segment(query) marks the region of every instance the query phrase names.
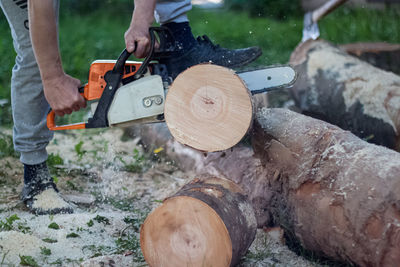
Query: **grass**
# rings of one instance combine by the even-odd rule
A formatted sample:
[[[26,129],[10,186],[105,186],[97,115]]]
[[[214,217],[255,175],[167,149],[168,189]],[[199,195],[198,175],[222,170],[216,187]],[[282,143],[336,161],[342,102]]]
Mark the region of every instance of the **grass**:
[[[246,13],[221,10],[213,12],[202,10],[194,10],[189,16],[195,34],[202,34],[207,33],[211,38],[225,47],[232,48],[245,47],[255,45],[260,46],[263,50],[263,55],[256,63],[260,65],[266,65],[280,63],[286,63],[289,59],[291,53],[302,37],[302,32],[303,22],[301,17],[289,17],[284,20],[279,21],[261,17],[249,17]],[[382,41],[400,43],[400,14],[398,10],[384,10],[384,11],[361,9],[350,9],[346,7],[341,7],[322,20],[319,24],[321,34],[321,38],[338,44],[365,41]]]
[[[39,267],[39,266],[34,258],[30,256],[21,255],[19,256],[20,258],[20,265],[24,266]]]
[[[0,159],[6,157],[12,157],[16,158],[20,155],[14,150],[12,139],[12,136],[4,133],[0,132]]]
[[[2,220],[0,220],[0,231],[10,231],[14,229],[13,224],[16,221],[21,219],[15,214],[12,215],[4,219],[4,221]]]

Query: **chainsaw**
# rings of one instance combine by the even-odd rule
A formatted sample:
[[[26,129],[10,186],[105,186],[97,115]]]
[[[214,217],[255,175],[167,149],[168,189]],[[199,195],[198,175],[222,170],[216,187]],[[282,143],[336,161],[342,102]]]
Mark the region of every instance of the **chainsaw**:
[[[164,104],[169,87],[174,82],[169,76],[166,66],[152,59],[169,56],[176,47],[164,45],[161,37],[171,33],[165,27],[151,27],[149,31],[151,44],[149,53],[143,62],[133,61],[127,61],[131,54],[125,49],[116,60],[96,60],[91,64],[88,82],[84,87],[79,88],[79,92],[90,105],[91,115],[86,122],[64,125],[56,125],[54,111],[50,111],[47,117],[47,125],[50,130],[65,130],[108,127],[117,126],[126,126],[139,123],[164,122]],[[289,66],[272,66],[261,69],[236,73],[250,91],[252,95],[291,86],[296,78],[296,72]],[[155,43],[158,37],[160,48],[155,52]]]

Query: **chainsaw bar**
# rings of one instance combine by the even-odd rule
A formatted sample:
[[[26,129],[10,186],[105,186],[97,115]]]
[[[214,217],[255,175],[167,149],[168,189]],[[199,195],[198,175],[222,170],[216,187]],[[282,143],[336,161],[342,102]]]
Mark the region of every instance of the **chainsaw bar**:
[[[253,95],[256,94],[276,90],[281,88],[285,88],[289,87],[294,84],[297,77],[295,70],[289,66],[276,66],[257,70],[241,72],[237,73],[239,76],[245,83],[249,90]]]

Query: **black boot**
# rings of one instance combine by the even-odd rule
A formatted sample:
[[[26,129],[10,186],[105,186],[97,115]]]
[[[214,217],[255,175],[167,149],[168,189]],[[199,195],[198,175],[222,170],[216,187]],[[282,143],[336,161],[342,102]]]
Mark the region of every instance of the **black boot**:
[[[28,165],[24,164],[24,186],[21,194],[21,198],[32,213],[39,215],[48,214],[69,213],[73,213],[73,208],[58,194],[58,190],[52,178],[49,173],[46,163],[45,162],[37,165]]]
[[[159,62],[166,65],[169,76],[175,79],[177,75],[186,69],[194,65],[207,62],[230,68],[234,68],[241,67],[257,59],[262,53],[261,49],[258,47],[252,47],[240,49],[226,49],[212,43],[210,39],[205,35],[196,39],[193,36],[189,25],[186,21],[185,23],[169,23],[162,26],[169,28],[174,37],[177,49],[177,51],[167,58],[160,58]]]

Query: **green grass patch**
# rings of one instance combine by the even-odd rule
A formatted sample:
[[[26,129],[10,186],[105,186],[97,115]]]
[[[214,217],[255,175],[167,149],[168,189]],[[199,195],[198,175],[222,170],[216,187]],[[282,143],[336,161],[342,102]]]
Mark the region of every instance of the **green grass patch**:
[[[150,166],[148,166],[149,162],[146,158],[139,150],[135,148],[133,151],[133,155],[131,160],[128,162],[121,157],[123,156],[117,156],[117,157],[121,162],[124,166],[123,169],[128,172],[136,173],[140,173]]]
[[[13,224],[16,221],[21,219],[15,214],[12,215],[4,219],[4,221],[2,220],[0,220],[0,231],[10,231],[14,229]]]
[[[39,267],[39,266],[36,261],[32,256],[19,255],[20,259],[20,265],[24,266]]]
[[[60,228],[58,224],[54,222],[53,222],[49,224],[48,227],[48,228],[56,230],[59,230]]]
[[[76,238],[81,237],[79,235],[73,232],[71,233],[66,235],[66,238]]]
[[[12,157],[17,158],[19,157],[19,153],[17,153],[14,149],[13,145],[13,141],[12,136],[4,133],[0,132],[0,159],[6,157]]]
[[[98,215],[92,219],[96,221],[99,223],[103,223],[105,225],[110,225],[110,220],[106,217],[99,215]]]
[[[58,170],[57,166],[60,166],[64,164],[64,161],[59,154],[56,154],[50,153],[46,162],[49,169],[51,173],[56,174],[60,173],[59,172],[59,168]],[[54,179],[57,185],[58,179],[59,178],[53,177],[53,181]],[[57,183],[56,181],[57,179]]]
[[[47,243],[55,243],[59,242],[55,239],[48,238],[45,238],[41,240]]]
[[[250,17],[246,12],[219,10],[211,10],[194,9],[189,15],[193,32],[198,35],[206,34],[214,41],[222,46],[230,48],[236,48],[252,46],[260,46],[263,51],[263,55],[254,63],[257,65],[265,65],[288,62],[291,53],[302,38],[303,18],[289,16],[281,20],[275,20],[270,18],[260,17]],[[321,34],[321,38],[339,44],[356,42],[381,41],[400,43],[400,14],[398,10],[387,9],[385,10],[372,10],[359,8],[353,9],[346,7],[341,7],[323,19],[319,24]]]
[[[52,254],[51,249],[44,247],[40,247],[41,251],[41,254],[47,256],[51,255]]]
[[[87,223],[88,228],[89,227],[92,227],[94,224],[93,220],[89,220]]]

